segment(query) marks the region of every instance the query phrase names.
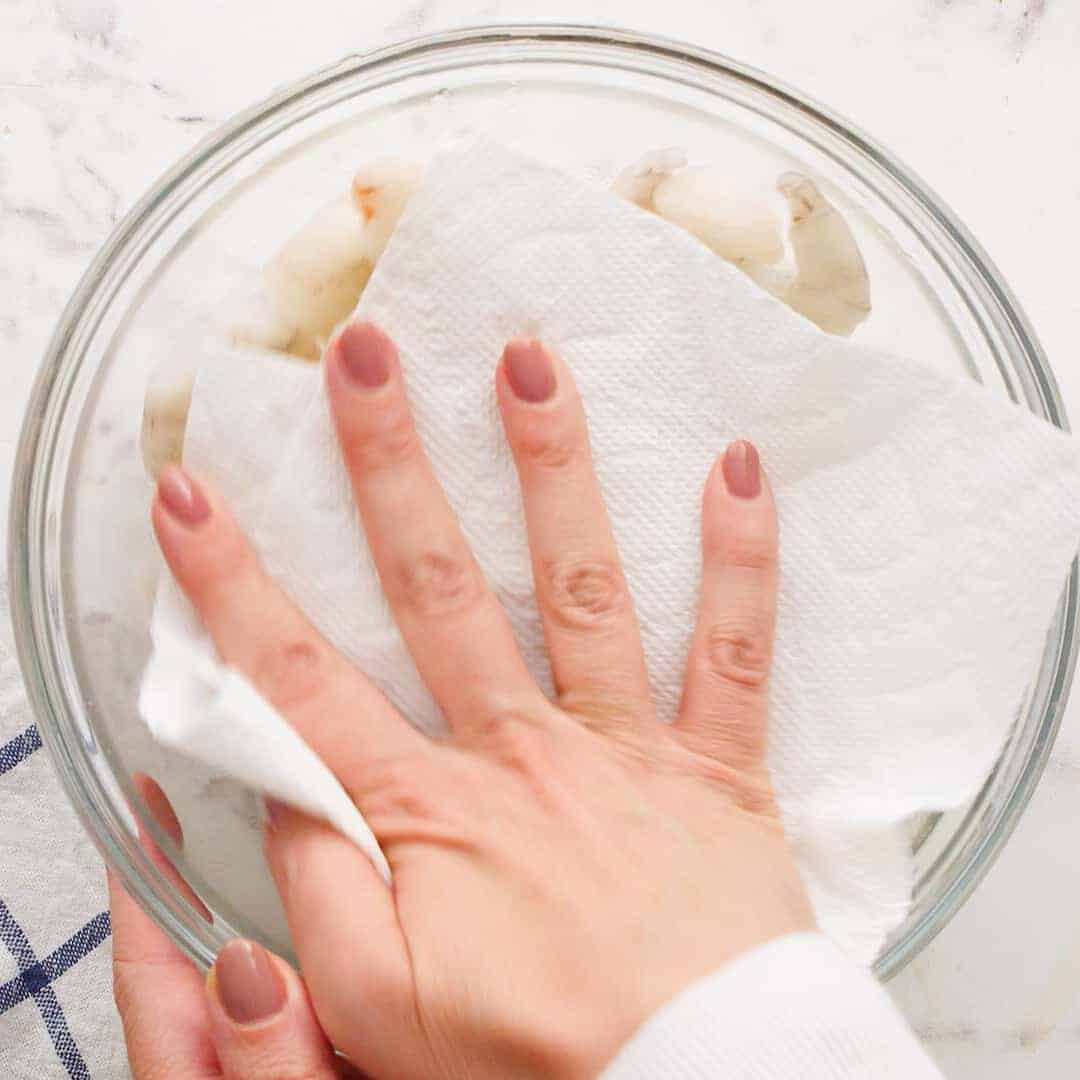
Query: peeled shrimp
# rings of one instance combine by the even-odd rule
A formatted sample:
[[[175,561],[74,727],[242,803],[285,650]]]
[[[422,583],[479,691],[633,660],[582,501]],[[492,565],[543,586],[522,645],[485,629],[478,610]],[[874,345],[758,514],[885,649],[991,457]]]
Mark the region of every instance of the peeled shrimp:
[[[777,265],[785,253],[779,222],[765,197],[715,170],[690,169],[681,150],[665,149],[648,153],[621,173],[611,188],[616,194],[690,232],[715,253],[738,266],[761,287],[830,334],[849,335],[870,312],[869,280],[856,240],[844,219],[809,178],[793,172],[782,175],[777,186],[792,212],[788,235],[794,268]],[[224,324],[224,338],[234,344],[255,346],[314,361],[337,325],[352,312],[423,171],[411,163],[381,162],[357,172],[348,193],[323,208],[279,250],[261,274],[259,286],[251,296],[233,306]],[[145,397],[141,445],[147,471],[154,477],[167,463],[179,461],[194,378],[191,358],[166,362],[152,374]]]
[[[716,170],[696,168],[676,172],[663,179],[654,191],[652,199],[656,212],[665,219],[684,228],[722,258],[737,264],[750,260],[768,264],[783,258],[784,249],[779,220],[767,198],[758,192]]]
[[[355,174],[349,193],[324,207],[267,263],[255,292],[233,303],[218,331],[230,344],[254,346],[314,361],[337,325],[352,312],[421,175],[421,167],[409,163],[383,162],[368,167]],[[169,463],[179,463],[194,380],[193,359],[165,361],[152,373],[145,396],[140,444],[146,470],[153,478]]]
[[[357,172],[349,193],[324,207],[275,255],[262,274],[262,294],[266,302],[265,319],[236,327],[230,336],[235,342],[280,349],[303,359],[316,360],[334,328],[353,310],[421,175],[419,166],[387,161]]]
[[[154,479],[167,464],[180,462],[184,436],[195,376],[195,369],[189,356],[179,353],[174,357],[168,357],[155,368],[150,377],[144,399],[140,446],[145,470]]]
[[[761,261],[748,261],[741,267],[756,283],[828,333],[847,336],[867,317],[871,309],[870,286],[865,264],[851,229],[839,212],[825,197],[812,180],[801,174],[790,172],[780,176],[777,186],[790,205],[791,221],[788,236],[794,262],[794,270],[778,268]]]
[[[686,154],[675,148],[666,148],[647,153],[623,170],[612,184],[612,192],[648,211],[654,211],[653,195],[662,182],[687,164]]]

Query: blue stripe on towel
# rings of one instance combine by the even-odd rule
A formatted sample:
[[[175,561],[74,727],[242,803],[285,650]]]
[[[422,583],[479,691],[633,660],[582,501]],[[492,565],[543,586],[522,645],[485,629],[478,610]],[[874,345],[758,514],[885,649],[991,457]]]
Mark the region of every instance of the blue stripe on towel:
[[[0,747],[0,775],[15,767],[37,750],[41,748],[42,743],[36,725],[32,725],[5,744]]]
[[[112,931],[108,911],[95,917],[42,961],[38,961],[24,932],[4,902],[0,899],[0,939],[17,962],[20,970],[18,975],[0,986],[0,1014],[31,996],[41,1015],[57,1055],[72,1080],[90,1080],[90,1073],[70,1031],[62,1008],[51,984],[106,939]],[[5,745],[4,750],[12,745],[17,739]]]

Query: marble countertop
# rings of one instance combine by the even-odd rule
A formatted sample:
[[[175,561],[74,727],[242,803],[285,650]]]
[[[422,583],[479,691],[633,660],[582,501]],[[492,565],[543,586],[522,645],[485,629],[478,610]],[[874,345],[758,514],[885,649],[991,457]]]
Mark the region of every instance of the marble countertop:
[[[770,71],[851,118],[887,145],[951,205],[992,255],[1029,314],[1049,354],[1071,414],[1080,414],[1080,362],[1075,343],[1079,309],[1069,244],[1080,238],[1080,131],[1071,115],[1080,87],[1080,5],[1062,0],[847,0],[757,0],[751,5],[716,5],[688,0],[547,0],[410,0],[394,5],[365,0],[306,0],[300,22],[290,8],[257,0],[186,0],[5,0],[0,5],[0,494],[0,538],[6,537],[7,496],[21,411],[54,320],[96,248],[128,207],[173,160],[235,110],[316,66],[396,38],[476,22],[546,20],[610,22],[693,41]],[[1075,1075],[1080,1062],[1080,862],[1074,831],[1080,818],[1080,696],[1075,696],[1048,771],[1013,839],[973,898],[923,954],[890,985],[950,1078],[1054,1080]]]

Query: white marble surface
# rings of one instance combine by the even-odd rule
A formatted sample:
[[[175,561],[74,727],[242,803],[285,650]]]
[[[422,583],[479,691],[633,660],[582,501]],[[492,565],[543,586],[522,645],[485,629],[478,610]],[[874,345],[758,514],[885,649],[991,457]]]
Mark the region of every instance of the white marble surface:
[[[1080,305],[1075,292],[1072,247],[1080,238],[1080,131],[1073,116],[1080,87],[1080,4],[1066,0],[766,0],[739,5],[673,0],[651,5],[640,0],[422,0],[395,5],[365,0],[307,0],[296,9],[259,0],[0,0],[0,525],[6,526],[6,497],[21,411],[52,323],[96,247],[115,222],[160,172],[215,124],[275,86],[338,57],[402,36],[481,21],[554,20],[612,22],[695,41],[769,70],[841,111],[892,148],[954,207],[987,248],[1021,298],[1047,349],[1074,418],[1080,411],[1080,359],[1075,342]],[[1080,818],[1080,695],[1076,696],[1041,788],[1003,856],[970,902],[923,955],[892,984],[897,997],[951,1078],[1072,1078],[1080,1066],[1080,856],[1074,830]]]

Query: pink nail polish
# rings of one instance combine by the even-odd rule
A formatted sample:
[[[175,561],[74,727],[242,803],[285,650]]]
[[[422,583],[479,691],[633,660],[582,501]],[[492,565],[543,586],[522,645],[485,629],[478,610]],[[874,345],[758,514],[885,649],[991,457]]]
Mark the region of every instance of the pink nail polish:
[[[165,792],[152,777],[142,773],[136,773],[133,778],[135,788],[157,823],[179,848],[183,843],[183,834],[181,825],[174,809]]]
[[[335,346],[343,371],[353,384],[366,389],[373,389],[383,386],[388,380],[396,351],[391,339],[370,321],[348,324],[338,337]]]
[[[284,805],[271,796],[264,796],[264,808],[267,825],[271,828],[274,828],[281,824],[285,810]]]
[[[196,482],[178,466],[167,466],[158,479],[157,492],[162,505],[173,518],[190,527],[196,526],[202,523],[210,516],[211,508],[208,500]]]
[[[534,339],[518,338],[508,343],[503,352],[503,363],[510,387],[518,398],[528,403],[541,403],[551,398],[556,388],[555,372],[551,357],[541,343]]]
[[[266,950],[256,943],[235,938],[226,944],[219,953],[214,966],[217,994],[226,1013],[233,1022],[242,1025],[252,1024],[265,1021],[281,1012],[287,1002],[287,990],[282,977]]]
[[[723,461],[723,472],[728,492],[734,496],[745,499],[751,499],[757,497],[761,490],[760,463],[758,452],[753,444],[743,439],[731,444],[726,450]]]

